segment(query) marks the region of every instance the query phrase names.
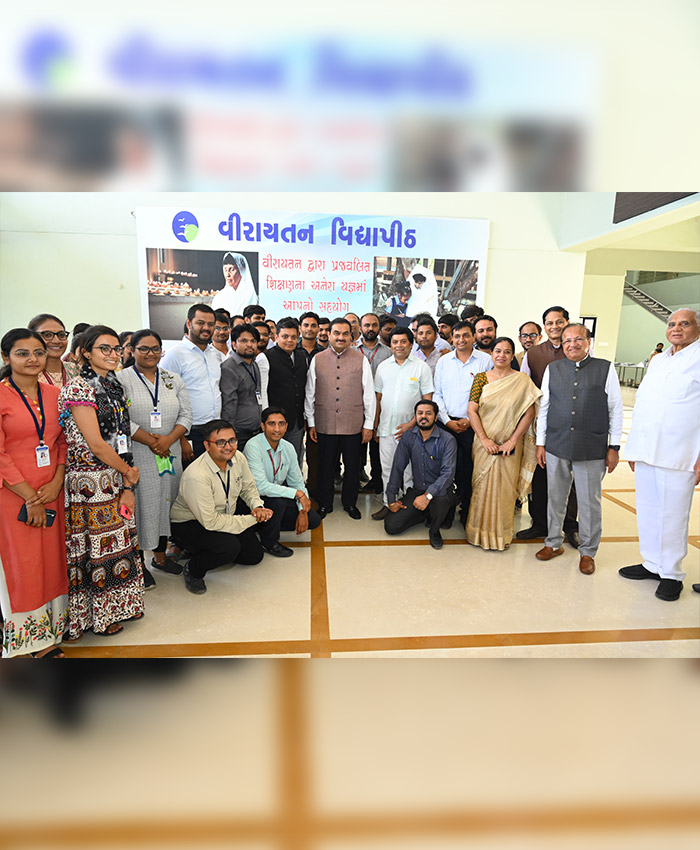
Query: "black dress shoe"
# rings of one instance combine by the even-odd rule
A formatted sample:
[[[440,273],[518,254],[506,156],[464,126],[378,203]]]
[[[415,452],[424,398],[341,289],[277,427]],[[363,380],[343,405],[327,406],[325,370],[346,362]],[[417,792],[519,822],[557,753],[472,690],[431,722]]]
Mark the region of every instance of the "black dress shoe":
[[[181,575],[183,571],[183,566],[172,558],[166,556],[164,563],[159,563],[153,558],[150,565],[151,567],[173,575]]]
[[[441,525],[441,529],[447,529],[445,530],[451,529],[453,523],[453,519],[448,518],[447,518],[443,521]]]
[[[431,547],[437,550],[441,549],[443,546],[443,540],[439,531],[434,532],[430,532],[429,539]]]
[[[695,583],[697,584],[693,584],[692,587],[693,591],[700,593],[700,583]]]
[[[323,519],[329,514],[333,512],[333,506],[329,507],[331,508],[319,507],[317,512],[320,518]]]
[[[345,512],[354,520],[361,520],[361,513],[357,507],[353,505],[354,506],[344,507]]]
[[[565,535],[568,542],[573,548],[578,549],[581,544],[580,538],[577,531],[573,530],[565,531]]]
[[[524,540],[528,540],[546,537],[546,531],[533,526],[531,526],[518,532],[515,536],[517,539]]]
[[[619,575],[627,579],[637,580],[650,579],[660,581],[660,577],[658,574],[648,570],[641,564],[637,564],[621,568],[618,571]]]
[[[206,593],[207,589],[203,578],[194,577],[190,574],[189,564],[184,567],[184,573],[185,585],[188,591],[198,595]]]
[[[391,513],[386,505],[382,505],[382,507],[377,511],[371,514],[371,518],[376,521],[380,521],[385,519]]]
[[[262,546],[263,550],[267,553],[276,557],[285,558],[292,556],[294,553],[292,549],[277,542],[274,546],[270,547]]]
[[[683,588],[683,582],[681,581],[670,579],[661,579],[658,587],[655,593],[656,597],[665,601],[676,601],[679,597]]]

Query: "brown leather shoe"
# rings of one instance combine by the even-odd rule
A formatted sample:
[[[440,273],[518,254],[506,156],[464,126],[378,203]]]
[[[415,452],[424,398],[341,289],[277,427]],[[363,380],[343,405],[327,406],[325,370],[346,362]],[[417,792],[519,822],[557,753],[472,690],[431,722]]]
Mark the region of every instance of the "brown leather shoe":
[[[389,508],[384,504],[379,510],[371,514],[372,519],[376,521],[380,521],[386,518],[390,513]]]
[[[595,563],[593,558],[589,556],[581,556],[580,561],[579,568],[581,573],[587,575],[594,573],[595,569]]]
[[[548,561],[555,557],[562,555],[564,553],[564,549],[565,548],[561,547],[556,550],[549,546],[545,546],[536,553],[535,557],[539,560],[544,561]]]

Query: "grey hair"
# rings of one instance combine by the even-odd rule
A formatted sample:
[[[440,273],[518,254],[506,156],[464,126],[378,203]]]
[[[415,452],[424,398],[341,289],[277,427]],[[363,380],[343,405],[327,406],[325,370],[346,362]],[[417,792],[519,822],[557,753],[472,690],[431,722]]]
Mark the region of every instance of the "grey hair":
[[[696,324],[700,329],[700,310],[693,310],[689,308],[678,308],[671,313],[667,320],[667,326],[672,316],[679,312],[684,311],[693,313],[695,320]]]

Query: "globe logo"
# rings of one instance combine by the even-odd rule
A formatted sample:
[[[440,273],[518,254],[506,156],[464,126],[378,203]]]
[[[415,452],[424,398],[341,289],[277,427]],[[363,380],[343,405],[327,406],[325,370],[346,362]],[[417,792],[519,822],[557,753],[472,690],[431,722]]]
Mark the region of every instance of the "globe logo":
[[[65,87],[73,73],[74,61],[71,48],[67,40],[60,32],[45,30],[38,31],[30,37],[23,49],[22,63],[27,74],[34,84],[43,89],[52,90]]]
[[[181,211],[173,218],[172,227],[173,233],[179,241],[188,243],[193,241],[197,236],[199,229],[198,221],[194,215],[187,211]]]

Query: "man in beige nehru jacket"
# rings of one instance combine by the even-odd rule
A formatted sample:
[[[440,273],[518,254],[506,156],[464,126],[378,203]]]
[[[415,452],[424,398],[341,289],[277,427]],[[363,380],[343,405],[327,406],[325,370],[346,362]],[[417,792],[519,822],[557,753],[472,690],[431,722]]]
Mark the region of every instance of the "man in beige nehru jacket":
[[[341,498],[344,510],[354,519],[360,519],[361,515],[356,503],[359,490],[360,448],[372,438],[376,402],[371,367],[366,357],[352,346],[352,332],[348,319],[335,318],[331,323],[328,349],[317,354],[310,363],[306,385],[305,412],[310,439],[319,444],[318,461],[319,465],[316,496],[321,518],[333,510],[334,483],[333,474],[338,447],[343,457],[344,471]]]

